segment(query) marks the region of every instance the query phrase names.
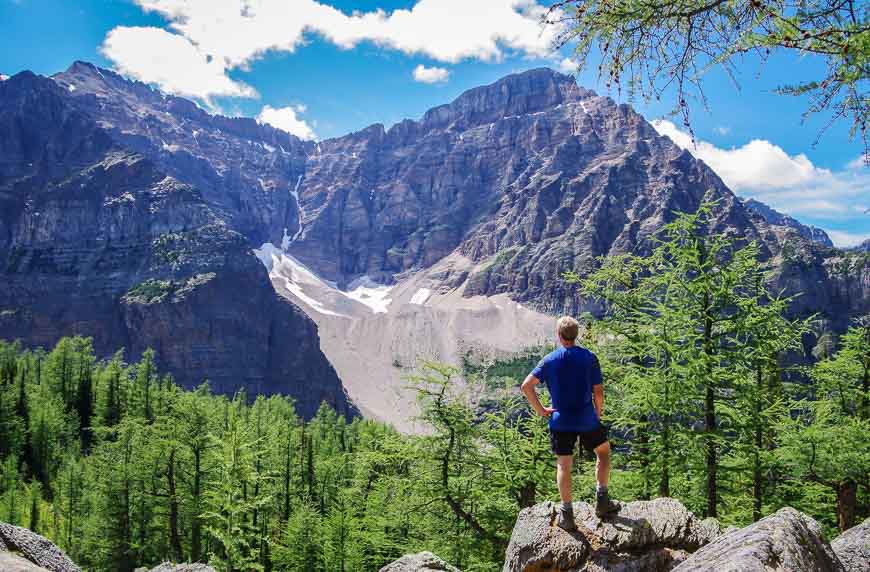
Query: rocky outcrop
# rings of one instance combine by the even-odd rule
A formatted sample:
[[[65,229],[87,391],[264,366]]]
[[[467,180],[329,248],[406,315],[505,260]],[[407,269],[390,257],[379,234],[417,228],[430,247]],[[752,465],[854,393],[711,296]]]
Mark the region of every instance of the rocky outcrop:
[[[844,532],[831,542],[831,547],[847,572],[870,572],[870,518]]]
[[[395,561],[380,569],[380,572],[460,572],[458,569],[450,565],[432,553],[424,551],[416,554],[406,555]]]
[[[145,568],[137,569],[136,572],[216,572],[214,568],[205,564],[198,563],[176,564],[166,562],[149,570]]]
[[[555,505],[549,502],[541,503],[520,512],[507,549],[503,572],[530,572],[548,570],[555,572],[596,571],[663,571],[686,559],[691,552],[715,539],[720,533],[719,523],[712,519],[700,520],[674,499],[663,498],[650,501],[635,501],[620,506],[619,511],[600,519],[595,515],[593,507],[585,503],[573,503],[578,532],[569,533],[555,526]]]
[[[68,558],[64,552],[47,539],[25,528],[4,523],[0,523],[0,570],[12,572],[34,572],[44,570],[52,572],[81,572],[80,568]],[[9,552],[17,553],[12,556]]]
[[[674,572],[774,572],[784,570],[792,572],[844,572],[844,568],[829,544],[824,540],[820,525],[810,517],[791,508],[785,508],[742,529],[726,534],[699,550],[683,563],[674,568]]]
[[[0,84],[0,338],[20,339],[28,345],[52,346],[62,335],[92,336],[96,351],[105,357],[124,346],[128,359],[136,359],[148,346],[155,349],[160,366],[181,384],[192,388],[207,379],[214,391],[229,394],[244,388],[250,394],[284,393],[296,397],[300,413],[311,417],[324,400],[345,414],[354,412],[331,365],[320,350],[316,326],[301,310],[278,296],[245,237],[230,226],[218,207],[209,204],[199,189],[167,175],[154,161],[119,144],[95,119],[71,103],[68,92],[54,81],[24,71]]]
[[[7,552],[0,551],[0,569],[4,572],[47,572],[47,569],[37,565],[23,558]]]

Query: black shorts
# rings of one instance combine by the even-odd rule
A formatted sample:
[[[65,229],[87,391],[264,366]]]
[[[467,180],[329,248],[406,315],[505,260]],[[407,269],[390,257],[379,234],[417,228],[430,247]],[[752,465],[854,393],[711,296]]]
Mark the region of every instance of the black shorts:
[[[566,432],[550,430],[551,451],[556,455],[571,455],[574,453],[575,443],[579,439],[583,447],[589,451],[593,450],[608,440],[606,427],[601,423],[597,428],[593,430],[585,432]]]

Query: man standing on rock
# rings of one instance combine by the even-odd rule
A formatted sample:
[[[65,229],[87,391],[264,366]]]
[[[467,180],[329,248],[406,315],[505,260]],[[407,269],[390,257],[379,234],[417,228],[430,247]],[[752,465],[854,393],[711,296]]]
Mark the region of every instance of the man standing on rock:
[[[558,512],[557,525],[568,531],[576,530],[572,502],[572,459],[577,439],[588,450],[594,451],[597,457],[596,470],[597,485],[595,510],[599,517],[617,509],[617,505],[610,500],[607,489],[610,470],[610,448],[606,430],[600,420],[603,413],[604,395],[600,365],[595,355],[587,349],[575,344],[579,331],[579,323],[573,317],[563,316],[557,322],[556,334],[560,347],[542,359],[522,384],[522,391],[531,405],[540,416],[550,417],[549,424],[551,447],[557,458],[557,482],[562,503]],[[534,388],[542,382],[546,383],[551,397],[552,407],[543,407]]]

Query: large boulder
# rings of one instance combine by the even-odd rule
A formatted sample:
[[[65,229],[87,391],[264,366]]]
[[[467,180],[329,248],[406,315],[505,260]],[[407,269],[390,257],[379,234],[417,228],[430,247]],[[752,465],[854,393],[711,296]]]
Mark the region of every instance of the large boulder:
[[[831,542],[832,549],[848,572],[870,572],[870,517],[862,523],[853,527],[843,533]]]
[[[577,532],[569,533],[555,526],[556,506],[549,501],[522,510],[513,531],[506,555],[503,572],[531,572],[541,570],[553,572],[598,571],[666,571],[687,558],[691,552],[715,539],[720,533],[719,523],[713,519],[699,520],[676,499],[661,498],[651,501],[635,501],[620,506],[619,510],[601,519],[595,515],[593,507],[585,503],[574,503],[575,518],[578,528]]]
[[[47,569],[37,565],[23,558],[8,552],[0,552],[0,571],[5,572],[47,572]]]
[[[165,562],[149,570],[145,569],[140,569],[144,572],[216,572],[214,568],[205,564],[199,563],[175,564],[169,562]],[[138,568],[136,572],[140,572]]]
[[[380,572],[461,572],[457,569],[430,552],[425,551],[416,554],[406,555],[391,563],[381,568]]]
[[[28,561],[38,566],[28,570],[38,570],[43,569],[53,572],[81,572],[80,568],[61,550],[46,538],[27,529],[5,523],[0,523],[0,551],[13,551]],[[10,563],[9,569],[15,570]],[[19,568],[24,571],[28,568]],[[0,569],[6,571],[6,567]]]
[[[828,543],[824,540],[820,525],[810,517],[792,508],[785,508],[746,527],[726,534],[700,549],[684,562],[676,567],[673,572],[777,572],[786,570],[790,572],[844,572],[844,568]]]

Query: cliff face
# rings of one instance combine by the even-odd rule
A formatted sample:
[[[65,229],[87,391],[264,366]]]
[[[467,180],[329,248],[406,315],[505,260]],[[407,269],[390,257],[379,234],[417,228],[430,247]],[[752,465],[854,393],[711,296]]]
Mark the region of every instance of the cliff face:
[[[122,145],[87,115],[69,103],[65,90],[54,82],[25,72],[0,83],[0,281],[0,336],[21,339],[28,344],[49,346],[63,335],[93,336],[96,350],[104,355],[124,346],[130,358],[153,346],[160,361],[182,385],[195,386],[207,378],[215,391],[230,393],[243,387],[252,393],[287,393],[297,398],[301,413],[311,416],[323,399],[345,412],[350,410],[340,382],[320,350],[316,327],[301,310],[276,295],[244,236],[230,227],[196,188],[167,175],[154,162]]]

